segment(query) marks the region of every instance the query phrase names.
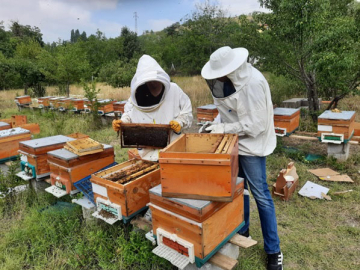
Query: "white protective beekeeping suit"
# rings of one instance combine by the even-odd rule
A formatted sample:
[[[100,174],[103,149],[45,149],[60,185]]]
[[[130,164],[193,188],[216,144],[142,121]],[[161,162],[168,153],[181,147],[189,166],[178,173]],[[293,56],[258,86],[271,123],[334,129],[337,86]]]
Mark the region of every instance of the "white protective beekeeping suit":
[[[193,117],[191,102],[189,98],[176,83],[172,83],[169,76],[151,56],[143,55],[139,60],[136,72],[131,82],[131,94],[127,103],[125,104],[124,113],[120,119],[125,123],[137,123],[168,124],[172,120],[177,121],[183,129],[191,126]],[[152,106],[146,107],[138,106],[135,95],[137,88],[149,81],[156,81],[161,82],[164,86],[164,92],[162,98],[159,103]],[[146,148],[138,149],[140,157],[143,159],[154,161],[158,161],[158,149]],[[171,132],[170,140],[172,141],[180,135]]]
[[[213,125],[208,128],[212,133],[234,133],[239,135],[239,155],[262,156],[266,156],[272,153],[276,146],[276,137],[274,129],[273,111],[273,107],[269,85],[264,77],[259,71],[246,61],[248,54],[247,50],[241,47],[242,51],[228,47],[222,47],[210,57],[210,61],[204,67],[202,71],[202,75],[207,81],[212,91],[214,103],[219,111],[222,123]],[[229,78],[235,88],[235,92],[228,96],[223,97],[221,91],[222,83],[212,79],[224,77]],[[238,57],[240,63],[232,62],[225,58],[236,59],[236,55],[229,56],[228,54],[235,53],[244,57]],[[226,69],[219,70],[226,63],[229,73],[223,73]]]

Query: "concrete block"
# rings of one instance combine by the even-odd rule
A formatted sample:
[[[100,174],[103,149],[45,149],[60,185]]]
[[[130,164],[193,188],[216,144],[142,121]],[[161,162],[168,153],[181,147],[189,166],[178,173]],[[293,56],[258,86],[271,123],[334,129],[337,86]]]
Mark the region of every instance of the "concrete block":
[[[301,105],[301,101],[304,99],[302,98],[291,98],[293,99],[286,100],[282,102],[281,107],[288,108],[299,108]]]
[[[45,189],[49,187],[50,185],[50,184],[43,180],[30,179],[30,184],[32,188],[33,188],[35,192],[39,193],[40,192],[45,192]]]
[[[225,255],[234,259],[237,259],[239,255],[239,247],[235,245],[230,243],[226,243],[219,251],[221,254]],[[202,268],[198,268],[197,269],[196,264],[190,264],[185,267],[184,270],[222,270],[222,268],[220,268],[208,262],[201,267]]]
[[[96,207],[95,206],[90,208],[85,208],[87,207],[82,206],[82,211],[83,217],[86,222],[92,222],[97,220],[96,218],[91,215],[96,211]]]
[[[349,143],[345,144],[344,143],[340,144],[336,144],[328,143],[327,149],[328,155],[328,157],[332,156],[333,157],[340,161],[345,161],[348,159],[350,151],[350,145]]]

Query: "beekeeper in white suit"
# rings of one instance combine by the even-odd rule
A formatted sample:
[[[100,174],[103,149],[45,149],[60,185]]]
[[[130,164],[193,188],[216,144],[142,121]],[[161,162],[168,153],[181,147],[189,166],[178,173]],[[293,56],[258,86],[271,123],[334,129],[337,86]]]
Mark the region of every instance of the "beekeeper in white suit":
[[[206,80],[221,118],[221,123],[209,126],[205,129],[213,133],[231,133],[239,135],[239,176],[245,178],[245,190],[249,187],[258,207],[264,241],[264,249],[268,255],[267,270],[281,270],[283,257],[280,248],[274,204],[266,180],[266,156],[272,153],[276,146],[276,138],[273,120],[273,106],[269,86],[263,75],[255,68],[251,64],[247,63],[248,53],[247,49],[243,48],[232,49],[227,46],[218,49],[210,56],[210,60],[204,65],[201,74]],[[249,237],[249,196],[244,196],[244,212],[245,226],[238,232],[242,235]]]
[[[140,123],[163,124],[169,124],[173,131],[170,138],[170,142],[180,135],[182,129],[186,128],[191,126],[193,117],[192,114],[192,108],[190,99],[176,83],[170,82],[170,77],[150,55],[143,55],[139,60],[136,72],[131,82],[131,94],[129,100],[125,105],[124,112],[120,120],[114,120],[112,126],[115,131],[119,131],[122,123]],[[153,161],[158,161],[158,149],[149,148],[137,149],[142,159]]]

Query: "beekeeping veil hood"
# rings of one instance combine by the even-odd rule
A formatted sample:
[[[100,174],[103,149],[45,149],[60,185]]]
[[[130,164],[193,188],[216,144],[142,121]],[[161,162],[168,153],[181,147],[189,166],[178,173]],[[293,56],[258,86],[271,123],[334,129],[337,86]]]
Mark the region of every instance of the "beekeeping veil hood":
[[[210,59],[204,66],[201,72],[202,77],[205,79],[212,93],[214,98],[224,98],[238,91],[248,82],[251,77],[251,66],[246,62],[248,57],[248,50],[244,48],[237,48],[233,49],[228,46],[220,48],[210,55]],[[222,81],[218,79],[226,76],[231,81]]]
[[[131,82],[131,94],[130,98],[131,102],[134,106],[140,110],[147,112],[151,111],[157,108],[161,105],[164,100],[166,95],[170,88],[170,77],[152,57],[148,55],[144,55],[139,59],[137,67],[136,72]],[[159,103],[152,106],[144,107],[138,105],[137,101],[135,96],[137,88],[142,85],[150,81],[156,81],[161,82],[164,86],[164,93]]]

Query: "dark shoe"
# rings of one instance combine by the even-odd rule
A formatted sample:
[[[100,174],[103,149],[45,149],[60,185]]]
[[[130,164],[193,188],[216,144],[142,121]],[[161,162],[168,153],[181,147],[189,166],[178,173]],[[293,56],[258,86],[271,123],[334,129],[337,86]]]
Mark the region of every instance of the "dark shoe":
[[[283,270],[283,256],[282,252],[278,252],[280,253],[270,254],[268,254],[267,257],[267,270]]]
[[[238,232],[238,234],[240,234],[242,236],[249,238],[250,237],[249,230],[250,229],[246,229],[248,230],[242,233]]]

